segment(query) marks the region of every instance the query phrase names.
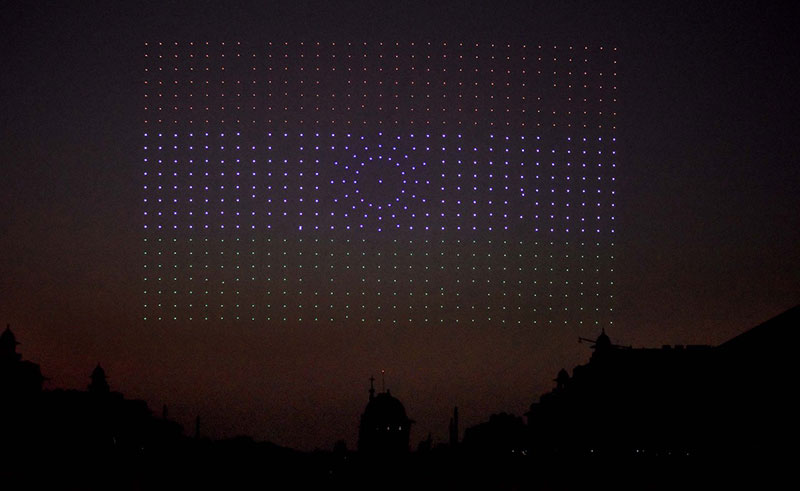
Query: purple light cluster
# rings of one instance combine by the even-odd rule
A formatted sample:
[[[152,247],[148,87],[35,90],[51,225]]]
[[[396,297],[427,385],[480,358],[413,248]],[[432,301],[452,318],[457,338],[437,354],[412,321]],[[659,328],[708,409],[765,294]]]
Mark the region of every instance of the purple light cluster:
[[[143,177],[145,319],[169,320],[237,320],[283,322],[514,325],[611,322],[616,146],[615,50],[606,48],[444,43],[271,43],[261,47],[236,43],[146,43],[145,50]]]

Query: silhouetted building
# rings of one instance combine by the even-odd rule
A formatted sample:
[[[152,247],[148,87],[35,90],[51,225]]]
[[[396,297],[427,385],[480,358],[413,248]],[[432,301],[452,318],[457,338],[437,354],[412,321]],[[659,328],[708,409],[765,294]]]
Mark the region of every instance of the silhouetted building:
[[[429,432],[425,440],[420,441],[417,447],[417,452],[420,454],[426,453],[431,451],[433,447],[433,443],[432,434]]]
[[[523,455],[527,449],[526,428],[521,417],[506,413],[492,414],[488,421],[465,429],[464,438],[462,444],[463,448],[470,452],[497,456],[518,454]]]
[[[182,429],[177,423],[153,417],[144,401],[125,399],[120,393],[110,391],[104,370],[98,364],[92,373],[88,391],[66,390],[41,391],[43,378],[37,364],[22,360],[16,351],[17,341],[8,327],[0,337],[0,382],[2,386],[2,401],[0,413],[5,425],[0,442],[0,454],[13,457],[13,465],[35,462],[63,464],[79,460],[97,462],[114,458],[127,459],[134,455],[153,455],[158,452],[169,452],[181,438]],[[92,472],[103,472],[102,468],[97,467]]]
[[[410,427],[413,421],[408,418],[403,404],[391,394],[389,390],[375,394],[374,383],[374,378],[370,379],[369,401],[361,417],[359,428],[358,448],[359,452],[371,454],[399,454],[408,452],[409,448]]]
[[[791,387],[797,386],[797,367],[794,361],[800,327],[800,305],[718,346],[664,346],[659,349],[630,347],[613,344],[605,331],[592,341],[594,350],[589,363],[574,368],[572,376],[562,369],[555,380],[556,387],[533,404],[527,414],[532,448],[544,454],[580,454],[688,456],[697,454],[716,455],[745,452],[751,454],[767,451],[780,439],[788,446],[796,444],[797,428],[795,416],[798,406]]]
[[[10,401],[15,398],[30,396],[41,391],[44,378],[41,373],[39,365],[28,361],[23,361],[16,348],[19,344],[9,325],[0,336],[0,392],[6,401]]]
[[[723,421],[729,426],[724,439],[731,446],[749,445],[757,452],[770,453],[782,448],[796,447],[800,438],[800,426],[797,416],[800,412],[797,395],[798,379],[798,350],[800,346],[800,305],[791,309],[737,336],[715,348],[715,354],[722,371],[717,381],[719,398],[724,401]]]

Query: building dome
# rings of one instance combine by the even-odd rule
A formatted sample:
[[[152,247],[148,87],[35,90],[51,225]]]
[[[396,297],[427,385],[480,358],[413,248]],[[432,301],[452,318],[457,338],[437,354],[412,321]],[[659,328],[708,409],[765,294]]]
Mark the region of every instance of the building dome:
[[[363,417],[372,422],[388,426],[407,425],[408,419],[403,404],[396,398],[391,395],[389,391],[378,394],[370,400],[365,409]]]
[[[601,333],[598,337],[595,344],[595,350],[604,350],[613,346],[610,339],[603,329]]]
[[[369,401],[361,417],[359,432],[358,450],[362,452],[373,453],[402,453],[408,451],[410,428],[413,421],[408,418],[403,404],[388,391],[376,394],[371,389]]]

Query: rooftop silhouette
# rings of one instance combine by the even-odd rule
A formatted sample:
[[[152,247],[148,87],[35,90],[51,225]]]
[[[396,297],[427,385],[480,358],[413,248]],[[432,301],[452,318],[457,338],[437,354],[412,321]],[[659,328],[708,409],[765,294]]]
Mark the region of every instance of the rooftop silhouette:
[[[449,441],[435,446],[429,434],[414,453],[408,449],[412,423],[402,402],[387,389],[377,392],[371,377],[368,401],[359,421],[358,453],[348,451],[344,442],[337,442],[332,452],[301,453],[244,436],[216,441],[200,436],[199,419],[193,437],[184,436],[181,426],[169,420],[166,406],[156,418],[143,401],[128,399],[113,390],[100,362],[91,372],[86,390],[43,390],[40,366],[21,357],[16,337],[9,327],[0,335],[0,380],[4,401],[0,413],[6,427],[0,450],[11,457],[0,478],[5,483],[58,482],[68,479],[91,487],[112,480],[138,479],[125,474],[138,467],[149,479],[159,475],[159,488],[183,484],[225,486],[264,478],[263,465],[269,465],[272,478],[291,476],[300,487],[321,485],[371,488],[388,474],[398,476],[387,485],[399,488],[428,488],[479,484],[500,489],[539,481],[547,486],[581,486],[601,482],[633,487],[653,472],[666,472],[665,489],[701,468],[707,479],[693,484],[721,483],[712,473],[733,463],[747,463],[727,478],[743,474],[762,482],[779,474],[788,457],[784,450],[797,444],[797,402],[791,389],[796,383],[797,367],[791,355],[798,343],[799,305],[717,346],[663,346],[659,348],[636,348],[616,343],[604,329],[595,339],[580,339],[592,348],[588,363],[555,374],[554,387],[530,406],[526,419],[507,413],[491,415],[487,421],[467,428],[459,441],[459,408],[455,408],[448,427]],[[92,463],[78,476],[66,477],[53,474],[31,478],[31,465],[54,465],[63,472],[85,463]],[[585,474],[569,473],[577,465],[596,471],[588,481]],[[624,466],[625,474],[603,472]]]

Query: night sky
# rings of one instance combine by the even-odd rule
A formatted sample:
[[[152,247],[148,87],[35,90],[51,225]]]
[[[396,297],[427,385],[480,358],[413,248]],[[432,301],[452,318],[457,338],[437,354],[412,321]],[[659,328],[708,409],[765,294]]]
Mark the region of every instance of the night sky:
[[[102,363],[113,388],[169,412],[189,429],[199,413],[206,436],[248,435],[301,449],[329,448],[340,438],[353,447],[370,375],[381,376],[415,421],[411,445],[431,434],[443,442],[453,405],[467,427],[500,410],[519,414],[552,385],[557,370],[587,361],[590,351],[576,337],[593,337],[604,327],[614,341],[635,346],[719,343],[800,302],[800,185],[795,12],[741,3],[718,7],[691,2],[625,8],[609,3],[464,2],[414,8],[405,3],[265,2],[225,8],[212,1],[77,9],[49,3],[31,7],[20,2],[2,10],[2,177],[6,187],[0,197],[0,321],[12,324],[24,357],[41,364],[49,388],[85,388],[93,365]]]

